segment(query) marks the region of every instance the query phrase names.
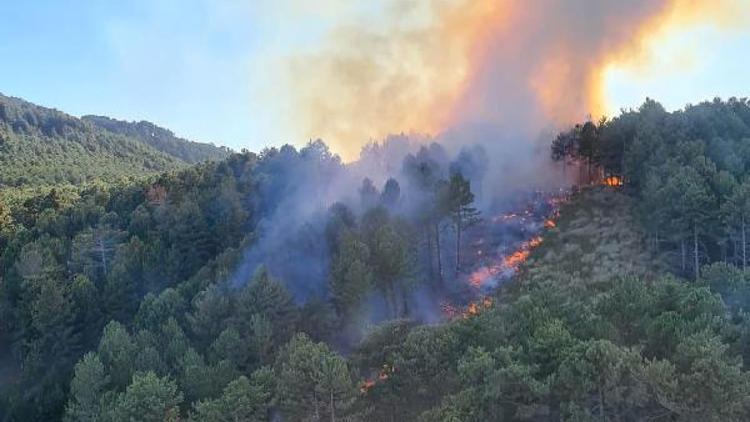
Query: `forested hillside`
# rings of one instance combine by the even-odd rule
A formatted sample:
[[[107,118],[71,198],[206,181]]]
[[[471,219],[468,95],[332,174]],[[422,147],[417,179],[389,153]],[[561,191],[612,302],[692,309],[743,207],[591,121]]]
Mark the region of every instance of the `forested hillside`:
[[[473,194],[490,164],[482,147],[464,149],[453,156],[436,143],[402,157],[399,170],[376,182],[352,171],[319,140],[299,149],[289,146],[242,154],[148,177],[50,189],[0,202],[0,351],[0,405],[6,420],[127,421],[133,420],[252,421],[378,421],[613,420],[742,421],[750,419],[750,322],[745,311],[750,304],[750,272],[746,272],[743,189],[750,163],[741,153],[750,143],[748,102],[734,100],[704,104],[669,114],[653,100],[608,122],[587,122],[559,134],[551,152],[580,182],[534,243],[515,277],[459,316],[425,317],[436,300],[450,299],[476,258],[466,255],[467,235],[497,217],[477,212]]]
[[[582,182],[598,179],[598,175],[610,176],[637,200],[639,222],[645,227],[652,245],[665,255],[673,270],[680,275],[698,278],[701,265],[718,261],[735,264],[744,269],[749,265],[747,221],[750,216],[750,102],[746,99],[731,99],[725,102],[718,100],[689,107],[669,114],[658,102],[649,99],[637,110],[628,111],[611,120],[581,124],[557,137],[552,147],[553,157],[565,166],[572,162],[578,165]]]
[[[160,151],[176,157],[185,162],[191,164],[209,160],[219,160],[225,158],[229,155],[229,150],[224,147],[217,147],[211,144],[189,141],[175,136],[170,130],[162,128],[146,121],[134,122],[121,121],[103,116],[90,116],[83,116],[82,120],[89,122],[96,126],[140,141]]]
[[[174,137],[170,132],[145,122],[134,124],[110,121],[99,118],[79,119],[58,111],[38,106],[19,99],[0,95],[0,188],[10,186],[47,185],[65,183],[77,184],[88,181],[99,180],[113,181],[122,176],[140,176],[146,173],[156,173],[178,168],[190,163],[211,159],[219,159],[226,156],[226,150],[206,144],[193,143]]]

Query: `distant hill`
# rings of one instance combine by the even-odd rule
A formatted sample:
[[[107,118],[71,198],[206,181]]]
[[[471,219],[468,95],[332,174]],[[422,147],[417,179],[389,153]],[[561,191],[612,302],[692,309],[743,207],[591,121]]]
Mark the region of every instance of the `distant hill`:
[[[57,110],[39,106],[18,98],[0,95],[0,187],[7,186],[36,185],[63,183],[80,183],[95,179],[112,180],[125,176],[133,176],[174,169],[203,160],[221,159],[230,153],[227,149],[188,141],[175,137],[171,132],[147,122],[129,123],[98,117],[77,118]]]
[[[147,121],[133,122],[122,121],[103,116],[86,115],[82,119],[100,128],[138,140],[160,151],[189,163],[196,163],[208,160],[220,160],[226,158],[231,151],[225,147],[218,147],[212,144],[189,141],[175,136],[173,132]]]

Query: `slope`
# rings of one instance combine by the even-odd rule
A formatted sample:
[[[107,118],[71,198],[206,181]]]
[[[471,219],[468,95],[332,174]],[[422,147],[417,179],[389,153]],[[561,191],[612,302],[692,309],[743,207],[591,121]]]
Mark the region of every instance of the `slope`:
[[[97,179],[109,181],[125,176],[135,176],[175,169],[194,161],[187,158],[211,157],[205,152],[215,147],[197,147],[194,143],[163,137],[146,143],[141,137],[110,131],[103,127],[56,110],[35,105],[21,99],[0,95],[0,187],[72,183],[76,184]],[[186,143],[180,154],[170,155],[169,150],[179,150],[180,141]]]
[[[97,127],[138,140],[158,150],[188,163],[196,163],[208,160],[220,160],[226,158],[230,152],[226,147],[218,147],[212,144],[191,141],[175,136],[173,132],[147,121],[131,122],[118,120],[103,116],[86,115],[82,117],[82,120],[89,122]]]

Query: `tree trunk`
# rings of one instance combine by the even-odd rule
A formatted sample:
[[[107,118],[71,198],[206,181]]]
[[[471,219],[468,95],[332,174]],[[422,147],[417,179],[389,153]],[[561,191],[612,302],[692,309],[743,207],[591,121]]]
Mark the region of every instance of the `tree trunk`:
[[[103,271],[105,278],[108,272],[107,269],[106,255],[106,252],[104,243],[100,240],[95,243],[98,247],[102,263],[102,264]]]
[[[604,397],[602,389],[600,387],[599,392],[599,411],[600,419],[602,422],[606,421],[604,409]]]
[[[335,417],[335,407],[333,390],[331,390],[330,395],[331,418],[331,422],[335,422],[336,418]]]
[[[432,240],[431,227],[427,224],[426,236],[427,234],[427,250],[428,260],[429,272],[430,280],[434,280],[435,274],[433,263],[433,253]]]
[[[694,267],[695,279],[697,280],[699,277],[699,270],[700,272],[699,266],[698,243],[698,237],[697,224],[694,224],[693,236],[694,256]]]
[[[461,217],[459,214],[458,220],[456,226],[456,234],[457,232],[456,239],[456,273],[460,273],[460,252],[462,228],[461,225]]]
[[[743,264],[742,266],[744,272],[746,270],[747,262],[747,248],[746,231],[745,218],[743,214],[742,219],[742,259]]]
[[[686,271],[686,248],[685,241],[683,238],[681,241],[681,259],[682,257],[681,263],[681,267],[683,275]]]
[[[398,318],[399,312],[398,304],[396,296],[394,283],[390,283],[388,290],[388,299],[390,303],[390,306],[392,310],[391,318]]]
[[[407,290],[402,286],[401,290],[402,300],[403,305],[402,310],[401,316],[404,317],[408,317],[410,313],[408,305],[408,299]]]
[[[585,170],[584,166],[580,159],[576,161],[578,162],[577,163],[579,168],[578,174],[579,180],[579,185],[584,185],[585,183],[583,174]]]
[[[390,289],[387,285],[383,285],[381,293],[382,293],[386,308],[388,318],[392,318],[395,313],[391,299]]]
[[[319,407],[317,397],[317,393],[313,392],[314,416],[315,420],[315,421],[319,421],[320,419]]]
[[[442,270],[441,249],[439,224],[439,222],[435,224],[436,249],[437,247],[437,263],[438,279],[441,286],[443,285],[443,274]]]

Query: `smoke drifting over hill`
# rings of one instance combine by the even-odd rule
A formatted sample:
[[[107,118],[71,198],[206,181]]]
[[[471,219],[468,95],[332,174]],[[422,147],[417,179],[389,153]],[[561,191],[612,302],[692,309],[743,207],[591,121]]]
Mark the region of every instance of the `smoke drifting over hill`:
[[[692,22],[706,6],[679,0],[590,1],[586,0],[543,0],[535,2],[477,0],[433,0],[429,1],[388,1],[354,14],[331,32],[322,49],[289,59],[290,91],[295,93],[292,125],[301,126],[306,137],[321,138],[331,147],[316,141],[298,152],[290,147],[281,148],[275,167],[280,173],[281,199],[264,205],[256,243],[247,251],[232,284],[243,284],[261,263],[284,282],[300,302],[329,295],[331,259],[327,227],[336,204],[343,204],[360,220],[366,212],[363,178],[372,180],[372,195],[378,196],[390,177],[400,185],[399,205],[388,210],[394,217],[414,222],[426,211],[439,180],[447,181],[456,169],[469,179],[477,207],[487,215],[508,207],[510,193],[551,190],[567,186],[562,168],[553,168],[548,144],[559,127],[604,114],[607,108],[601,80],[608,65],[628,57],[628,63],[648,59],[641,49],[645,38],[677,22]],[[417,290],[411,312],[417,315],[430,313],[429,300]],[[414,248],[451,254],[444,246],[429,246],[431,233],[415,242]],[[724,2],[706,18],[721,24],[733,4]],[[437,230],[446,231],[444,221],[436,223]]]
[[[321,49],[291,58],[289,69],[293,106],[305,136],[323,138],[348,161],[356,158],[362,144],[369,139],[381,139],[390,133],[413,132],[436,135],[450,129],[479,125],[499,127],[529,139],[534,139],[545,126],[564,124],[610,112],[603,86],[603,74],[612,63],[632,64],[650,59],[644,51],[644,44],[650,36],[657,36],[676,24],[684,26],[698,21],[723,26],[730,25],[748,8],[741,1],[699,2],[680,0],[637,0],[631,1],[545,0],[533,2],[480,0],[433,0],[429,1],[387,1],[380,7],[370,7],[342,23],[328,35],[328,41]]]

